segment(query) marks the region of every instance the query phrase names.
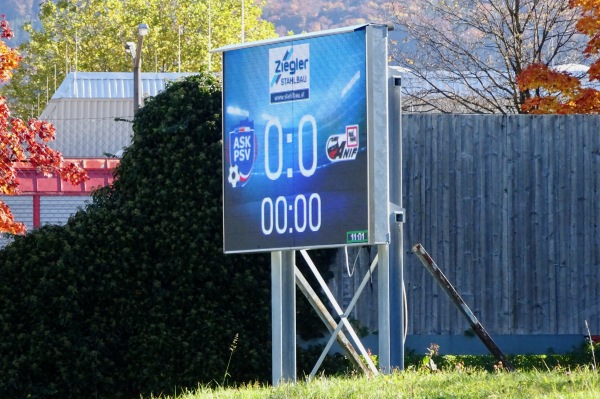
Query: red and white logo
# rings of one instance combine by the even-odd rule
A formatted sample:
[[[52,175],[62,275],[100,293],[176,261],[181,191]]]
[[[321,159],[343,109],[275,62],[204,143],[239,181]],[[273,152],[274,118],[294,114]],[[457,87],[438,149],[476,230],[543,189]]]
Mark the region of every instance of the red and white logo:
[[[346,134],[333,135],[328,138],[326,147],[327,157],[332,162],[347,161],[354,160],[357,156],[359,145],[359,125],[350,125],[346,127]]]

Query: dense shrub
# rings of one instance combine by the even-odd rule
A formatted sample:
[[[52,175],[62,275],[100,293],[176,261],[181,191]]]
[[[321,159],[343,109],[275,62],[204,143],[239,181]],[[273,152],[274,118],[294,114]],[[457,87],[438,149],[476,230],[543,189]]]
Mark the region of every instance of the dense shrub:
[[[125,152],[117,172],[118,178],[112,187],[97,191],[93,204],[70,219],[64,227],[43,227],[17,239],[0,253],[0,398],[25,398],[137,397],[141,394],[168,392],[185,387],[196,387],[198,383],[222,382],[234,336],[240,334],[229,368],[229,381],[269,380],[270,374],[270,258],[263,255],[247,256],[222,255],[221,198],[221,95],[218,83],[208,76],[195,76],[173,84],[163,93],[149,100],[135,117],[133,143]]]

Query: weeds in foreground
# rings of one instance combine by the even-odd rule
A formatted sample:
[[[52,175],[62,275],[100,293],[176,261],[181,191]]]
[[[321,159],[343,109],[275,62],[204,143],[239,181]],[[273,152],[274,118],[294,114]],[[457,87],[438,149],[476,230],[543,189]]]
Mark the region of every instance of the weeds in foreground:
[[[230,352],[229,358],[223,378],[222,386],[225,386],[225,384],[227,377],[232,377],[229,373],[229,369],[234,351],[237,349],[237,346],[239,335],[237,332],[233,339],[232,343],[229,348]]]
[[[588,341],[590,346],[592,357],[593,365],[592,363],[593,370],[596,370],[597,369],[595,356],[595,352],[594,345],[591,334],[589,328],[587,320],[585,320],[585,325],[588,335]]]
[[[427,350],[427,352],[423,359],[421,364],[423,368],[427,369],[432,372],[438,371],[437,365],[434,360],[434,357],[439,355],[439,345],[435,344],[436,343],[431,343]]]

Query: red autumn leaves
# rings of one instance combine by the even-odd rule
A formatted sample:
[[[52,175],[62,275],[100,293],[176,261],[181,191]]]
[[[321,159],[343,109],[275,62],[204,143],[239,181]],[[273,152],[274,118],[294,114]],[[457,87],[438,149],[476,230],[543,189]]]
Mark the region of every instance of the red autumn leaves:
[[[521,107],[522,111],[526,113],[545,114],[595,114],[600,113],[600,91],[592,87],[583,85],[580,79],[566,72],[560,72],[540,63],[535,63],[525,67],[516,79],[521,92],[531,91],[535,94],[525,100]],[[581,33],[589,37],[589,41],[583,53],[588,57],[597,57],[600,51],[600,0],[569,0],[570,8],[578,8],[581,12],[581,16],[576,25],[576,29]],[[591,65],[587,73],[587,80],[591,82],[600,81],[600,60],[596,59]]]
[[[88,179],[87,174],[79,165],[65,162],[60,152],[54,150],[48,147],[47,143],[55,138],[55,127],[48,122],[31,119],[26,122],[19,118],[12,117],[6,99],[0,95],[0,195],[13,195],[19,193],[19,182],[17,177],[16,162],[28,162],[44,175],[58,175],[64,180],[74,184],[79,184]],[[21,57],[18,51],[7,46],[4,41],[0,39],[0,83],[4,83],[11,78],[13,70],[18,67]],[[9,208],[4,202],[0,201],[0,232],[15,234],[23,234],[26,229],[22,223],[16,222]],[[8,22],[2,17],[0,24],[0,38],[5,39],[13,38],[14,34]]]

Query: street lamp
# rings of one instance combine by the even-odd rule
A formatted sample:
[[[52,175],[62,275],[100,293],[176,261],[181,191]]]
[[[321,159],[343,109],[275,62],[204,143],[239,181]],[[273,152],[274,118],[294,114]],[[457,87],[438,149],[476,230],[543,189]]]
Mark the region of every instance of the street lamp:
[[[137,45],[133,42],[127,42],[125,46],[126,51],[131,54],[133,61],[134,87],[133,104],[134,102],[134,115],[143,104],[143,101],[141,85],[141,58],[143,39],[148,33],[149,29],[148,25],[143,23],[138,25],[138,38]]]

